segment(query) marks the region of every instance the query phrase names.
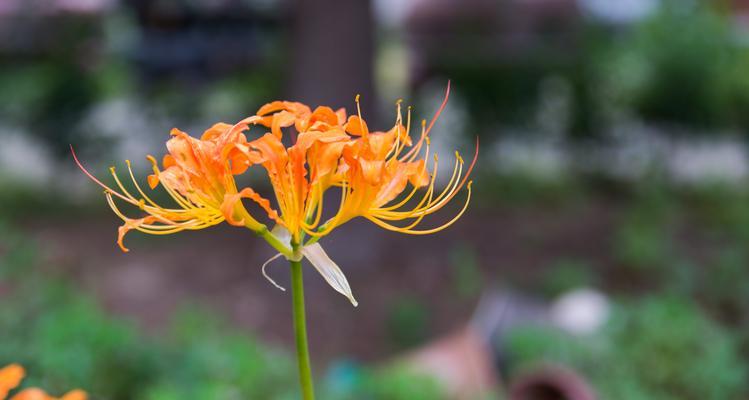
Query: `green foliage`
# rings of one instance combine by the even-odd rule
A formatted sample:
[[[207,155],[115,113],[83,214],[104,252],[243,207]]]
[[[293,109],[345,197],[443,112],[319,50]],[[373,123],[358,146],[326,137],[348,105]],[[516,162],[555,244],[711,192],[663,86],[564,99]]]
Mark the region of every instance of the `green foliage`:
[[[37,249],[33,244],[7,226],[0,225],[0,241],[3,255],[0,259],[0,366],[15,362],[22,363],[30,373],[24,384],[43,387],[52,393],[61,393],[71,388],[84,388],[95,399],[149,400],[262,399],[290,400],[298,398],[296,364],[289,354],[260,342],[232,328],[210,312],[191,309],[178,314],[164,333],[157,338],[144,336],[130,322],[109,316],[90,299],[52,277],[49,272],[37,269]],[[381,369],[361,369],[358,383],[337,394],[341,400],[350,398],[380,400],[443,399],[435,382],[398,367],[386,367]],[[320,398],[333,398],[329,388],[322,385],[318,389]]]
[[[541,289],[548,298],[554,298],[568,291],[583,287],[595,285],[595,279],[594,273],[595,269],[588,264],[585,260],[573,259],[559,259],[549,269],[541,283]]]
[[[84,209],[84,203],[76,202],[56,188],[45,188],[44,192],[37,186],[22,182],[17,179],[6,176],[0,171],[0,206],[0,220],[21,220],[29,216],[36,217],[48,216],[55,217],[68,217],[72,215],[79,215]]]
[[[466,299],[477,298],[483,286],[481,272],[477,256],[474,249],[468,243],[461,243],[452,248],[450,254],[450,262],[452,269],[452,280],[455,293],[461,298]]]
[[[744,187],[730,187],[726,185],[710,184],[702,187],[694,188],[685,195],[686,201],[704,226],[707,234],[722,241],[737,242],[745,246],[749,244],[749,191]]]
[[[635,27],[634,31],[620,39],[618,45],[613,46],[605,71],[607,77],[606,86],[611,95],[622,104],[633,109],[644,119],[671,122],[701,127],[746,127],[747,122],[745,110],[749,104],[749,78],[745,72],[749,64],[749,52],[732,29],[733,23],[730,16],[723,15],[707,2],[686,2],[677,0],[663,2],[658,12],[652,17]]]
[[[710,400],[744,398],[749,392],[746,366],[739,357],[736,338],[706,316],[692,303],[676,298],[662,297],[626,304],[616,310],[612,319],[600,334],[591,338],[576,338],[549,328],[523,328],[512,332],[508,340],[509,351],[519,368],[527,368],[540,361],[562,362],[572,366],[589,378],[600,393],[601,398],[642,400]]]
[[[488,207],[496,205],[498,201],[508,205],[519,206],[539,205],[544,206],[557,206],[571,204],[583,200],[586,194],[587,187],[579,180],[569,177],[547,179],[529,174],[514,173],[510,174],[485,173],[475,179],[482,185],[475,185],[476,201],[481,206]]]
[[[434,379],[423,376],[405,367],[397,367],[390,369],[377,371],[366,378],[362,383],[359,396],[353,398],[370,399],[397,400],[437,400],[446,398],[441,392],[439,385]]]
[[[390,307],[387,322],[388,331],[391,342],[399,349],[405,349],[416,345],[423,342],[428,335],[429,312],[426,306],[417,299],[406,297],[397,298]]]
[[[663,182],[651,179],[644,182],[635,188],[634,198],[631,205],[625,213],[614,235],[614,254],[623,266],[636,272],[646,271],[660,278],[671,258],[673,246],[671,240],[672,228],[675,212],[673,199],[670,194],[669,190]]]
[[[337,400],[357,399],[366,400],[380,399],[385,400],[435,400],[446,399],[437,381],[432,378],[420,375],[407,365],[397,364],[389,368],[366,371],[351,363],[345,362],[333,367],[326,383],[328,390],[326,399]]]

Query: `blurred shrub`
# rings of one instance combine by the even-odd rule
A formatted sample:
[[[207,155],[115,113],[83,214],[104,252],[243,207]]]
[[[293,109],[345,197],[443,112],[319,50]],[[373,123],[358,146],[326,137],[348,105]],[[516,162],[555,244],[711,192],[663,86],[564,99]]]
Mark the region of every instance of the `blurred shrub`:
[[[703,227],[705,234],[722,242],[738,241],[743,247],[749,245],[749,190],[744,187],[730,187],[726,185],[712,184],[694,188],[685,194],[685,201],[689,206],[697,220]]]
[[[747,265],[749,265],[749,254],[744,247],[724,248],[704,271],[703,284],[699,288],[703,295],[705,301],[729,320],[735,323],[749,323],[749,281],[747,277]]]
[[[669,0],[662,2],[658,12],[635,27],[633,31],[620,37],[609,57],[602,73],[609,95],[644,119],[682,124],[702,128],[714,128],[749,127],[745,111],[749,105],[749,76],[745,72],[749,66],[749,49],[742,41],[731,17],[716,10],[713,2]]]
[[[359,399],[364,400],[380,399],[385,400],[443,400],[447,399],[441,390],[437,381],[432,378],[418,374],[406,365],[395,365],[394,367],[367,372],[351,364],[337,366],[338,374],[333,375],[341,375],[341,371],[346,377],[347,385],[333,385],[336,381],[336,376],[329,377],[326,387],[329,388],[326,399],[337,400]]]
[[[466,103],[472,126],[467,131],[495,135],[503,133],[497,127],[513,126],[543,134],[557,131],[572,137],[598,137],[613,124],[619,123],[622,116],[653,122],[669,123],[692,128],[678,132],[714,132],[720,130],[749,128],[749,73],[749,48],[746,44],[748,34],[737,25],[732,14],[721,9],[722,2],[663,0],[653,14],[631,26],[610,26],[580,17],[558,34],[547,38],[534,31],[522,46],[507,49],[514,56],[505,58],[491,56],[502,45],[466,45],[460,56],[439,58],[432,66],[437,74],[454,79],[456,90]],[[551,123],[541,123],[544,106],[550,102],[561,106]],[[547,82],[557,82],[559,90],[548,90]],[[533,42],[534,34],[542,38],[543,46]],[[511,35],[511,28],[495,35]]]
[[[398,349],[404,349],[409,348],[424,342],[428,335],[429,323],[429,311],[426,305],[416,298],[406,297],[401,297],[396,299],[389,307],[387,319],[387,329],[391,343]]]
[[[465,299],[474,299],[478,297],[483,286],[483,282],[482,275],[476,251],[470,244],[463,242],[456,245],[451,249],[449,255],[452,272],[452,277],[453,289],[458,297]]]
[[[90,299],[52,277],[49,271],[37,270],[38,252],[33,244],[4,224],[0,228],[0,359],[0,365],[16,362],[23,364],[31,373],[26,385],[47,387],[53,393],[72,387],[84,388],[96,399],[150,400],[261,399],[289,400],[298,398],[296,363],[289,354],[260,342],[232,328],[210,312],[192,309],[179,314],[165,333],[157,338],[145,337],[129,322],[110,317]],[[324,386],[317,388],[321,398],[394,400],[442,398],[436,382],[398,367],[385,367],[381,369],[362,368],[359,373],[360,378],[336,397]]]
[[[475,179],[483,184],[475,186],[477,204],[483,207],[496,207],[498,202],[511,206],[527,206],[531,205],[554,206],[573,204],[587,198],[589,188],[582,180],[571,177],[548,179],[521,173],[489,173],[485,172]]]
[[[541,290],[546,297],[550,298],[554,298],[566,292],[576,289],[595,285],[596,281],[595,273],[596,269],[591,266],[587,261],[578,259],[558,259],[550,266],[541,283]]]
[[[508,338],[507,347],[518,371],[544,361],[560,362],[572,366],[592,381],[602,399],[683,400],[733,399],[744,398],[748,394],[747,367],[738,356],[736,338],[701,313],[695,305],[685,300],[662,297],[622,304],[615,312],[612,319],[602,331],[594,337],[573,337],[549,328],[523,328],[513,331]]]
[[[668,186],[660,180],[654,179],[647,179],[637,185],[634,189],[632,201],[619,223],[614,234],[613,251],[617,261],[634,273],[647,272],[651,278],[662,278],[668,266],[672,261],[673,248],[672,237],[674,221],[676,218],[678,201],[670,194]]]

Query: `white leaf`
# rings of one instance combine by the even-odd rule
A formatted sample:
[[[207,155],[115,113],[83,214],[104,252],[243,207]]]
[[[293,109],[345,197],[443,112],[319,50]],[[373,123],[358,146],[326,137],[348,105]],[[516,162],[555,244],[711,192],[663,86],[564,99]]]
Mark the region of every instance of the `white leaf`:
[[[337,291],[347,297],[354,306],[359,305],[354,298],[350,287],[345,276],[338,266],[332,261],[322,248],[318,242],[304,247],[301,251],[303,255],[307,258],[328,283]]]

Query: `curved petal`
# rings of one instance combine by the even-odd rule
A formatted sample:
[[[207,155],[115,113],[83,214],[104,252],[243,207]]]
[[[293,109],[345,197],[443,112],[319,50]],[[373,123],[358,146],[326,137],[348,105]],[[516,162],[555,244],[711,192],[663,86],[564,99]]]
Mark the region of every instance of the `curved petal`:
[[[242,220],[236,220],[234,217],[234,209],[238,201],[242,198],[248,198],[252,200],[264,209],[270,218],[277,223],[283,224],[276,210],[272,208],[269,201],[250,188],[244,188],[238,193],[225,195],[223,203],[221,206],[221,211],[228,223],[238,226],[243,226],[246,221]]]
[[[17,364],[12,364],[0,369],[0,399],[4,399],[10,391],[18,386],[21,382],[25,375],[25,371],[23,367]]]
[[[203,140],[208,140],[215,139],[219,137],[226,132],[232,128],[232,125],[220,122],[215,124],[208,129],[204,132],[200,139]]]
[[[128,248],[124,246],[124,239],[127,233],[132,230],[137,228],[142,225],[157,222],[157,219],[153,216],[147,216],[142,218],[136,219],[130,219],[126,220],[124,224],[118,228],[118,236],[117,243],[123,252],[129,252]]]
[[[87,393],[81,390],[74,390],[67,393],[60,398],[60,400],[87,400],[88,398]]]
[[[345,131],[350,134],[354,136],[368,136],[369,132],[368,126],[364,120],[356,115],[353,115],[349,117],[348,121],[345,125]]]
[[[11,400],[56,400],[47,394],[43,390],[36,388],[29,388],[21,391],[11,398]]]

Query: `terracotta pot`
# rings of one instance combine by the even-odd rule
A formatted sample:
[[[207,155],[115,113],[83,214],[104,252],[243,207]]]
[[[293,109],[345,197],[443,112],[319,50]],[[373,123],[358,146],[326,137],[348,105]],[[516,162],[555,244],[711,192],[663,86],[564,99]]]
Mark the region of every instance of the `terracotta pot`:
[[[590,385],[579,375],[570,369],[559,365],[543,365],[522,375],[511,383],[509,400],[596,400],[597,398]]]

